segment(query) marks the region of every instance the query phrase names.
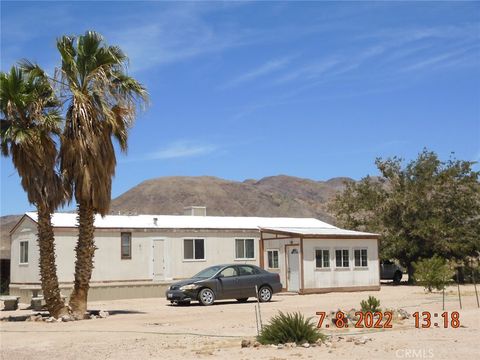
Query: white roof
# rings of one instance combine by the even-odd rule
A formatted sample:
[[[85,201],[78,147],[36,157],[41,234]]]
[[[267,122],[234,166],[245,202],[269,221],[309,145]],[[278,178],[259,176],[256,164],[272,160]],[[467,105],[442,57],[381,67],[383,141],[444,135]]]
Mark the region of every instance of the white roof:
[[[363,236],[376,236],[376,234],[367,233],[341,229],[332,225],[313,218],[258,217],[195,216],[187,215],[135,215],[131,216],[121,215],[108,215],[104,217],[96,215],[94,226],[98,228],[120,229],[122,228],[157,229],[233,229],[256,230],[280,232],[308,236],[315,236],[335,235],[348,237]],[[52,223],[54,227],[77,227],[77,214],[71,213],[56,213],[52,215]],[[38,216],[36,212],[27,212],[26,216],[30,217],[33,221],[37,221]]]
[[[356,231],[349,230],[338,228],[313,227],[269,227],[259,229],[265,232],[281,233],[285,234],[311,237],[320,236],[327,236],[332,235],[350,237],[355,237],[359,236],[366,237],[370,236],[373,237],[377,237],[378,234]]]
[[[257,230],[261,227],[317,227],[336,229],[334,226],[313,218],[293,218],[271,217],[234,217],[212,216],[170,215],[136,215],[132,216],[120,215],[108,215],[102,218],[100,215],[96,215],[94,226],[97,228],[119,228],[180,229],[248,229]],[[71,213],[56,213],[52,215],[52,223],[54,227],[77,227],[77,214]],[[27,212],[26,215],[37,222],[37,212]]]

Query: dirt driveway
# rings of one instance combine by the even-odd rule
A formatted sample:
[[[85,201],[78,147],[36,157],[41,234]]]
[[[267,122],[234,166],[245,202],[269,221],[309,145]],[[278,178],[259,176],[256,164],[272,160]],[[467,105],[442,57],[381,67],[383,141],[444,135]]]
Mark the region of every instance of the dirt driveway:
[[[254,301],[243,304],[233,302],[222,302],[210,307],[195,305],[184,307],[171,306],[165,299],[147,299],[92,302],[88,308],[108,311],[112,314],[107,319],[100,319],[61,323],[29,322],[0,322],[1,359],[155,359],[226,359],[230,360],[265,359],[277,360],[286,359],[432,359],[473,358],[478,355],[478,342],[480,338],[480,311],[477,307],[473,286],[461,286],[463,310],[459,310],[456,288],[450,288],[447,295],[446,310],[460,312],[460,327],[445,329],[440,319],[440,326],[416,330],[414,318],[392,323],[394,328],[385,330],[345,329],[340,330],[324,329],[324,333],[332,335],[331,346],[303,347],[278,349],[272,347],[240,348],[240,340],[256,336]],[[383,308],[402,308],[411,313],[415,311],[429,311],[433,314],[442,312],[442,294],[425,294],[422,288],[410,286],[383,286],[380,292],[335,293],[318,295],[276,295],[271,303],[262,304],[262,315],[265,322],[279,311],[300,311],[307,316],[314,316],[317,311],[358,308],[360,301],[371,294],[379,298]],[[352,337],[366,336],[372,340],[364,344],[356,344],[347,340]],[[30,310],[18,310],[14,312],[1,312],[0,317],[30,314]]]

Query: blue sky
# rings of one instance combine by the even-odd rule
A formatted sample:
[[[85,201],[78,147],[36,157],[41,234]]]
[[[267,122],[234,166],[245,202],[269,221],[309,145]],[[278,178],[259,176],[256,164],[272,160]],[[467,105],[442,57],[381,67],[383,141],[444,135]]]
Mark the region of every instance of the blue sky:
[[[130,73],[146,85],[151,96],[151,104],[139,117],[131,133],[128,156],[120,156],[113,188],[114,197],[146,179],[162,176],[185,175],[210,175],[235,180],[283,174],[322,180],[338,176],[347,176],[358,179],[368,174],[376,174],[374,158],[397,155],[409,160],[425,147],[438,152],[445,160],[453,151],[459,159],[480,161],[480,4],[472,2],[385,3],[305,2],[222,3],[218,2],[188,3],[142,2],[1,2],[1,70],[6,70],[18,59],[27,58],[52,71],[59,63],[54,40],[62,34],[79,34],[91,28],[103,34],[108,43],[120,45],[130,57]],[[30,208],[9,159],[1,158],[1,214],[22,213]]]

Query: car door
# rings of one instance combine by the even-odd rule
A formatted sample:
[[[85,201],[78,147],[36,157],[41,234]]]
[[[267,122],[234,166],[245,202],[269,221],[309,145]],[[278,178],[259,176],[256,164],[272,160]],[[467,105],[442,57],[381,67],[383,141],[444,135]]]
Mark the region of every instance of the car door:
[[[247,265],[238,265],[239,279],[239,287],[241,294],[241,298],[256,296],[255,286],[260,286],[260,276],[255,268],[251,266]]]
[[[239,280],[238,271],[236,266],[230,266],[223,269],[217,276],[218,284],[217,298],[222,299],[232,299],[237,298],[240,293],[239,286]]]

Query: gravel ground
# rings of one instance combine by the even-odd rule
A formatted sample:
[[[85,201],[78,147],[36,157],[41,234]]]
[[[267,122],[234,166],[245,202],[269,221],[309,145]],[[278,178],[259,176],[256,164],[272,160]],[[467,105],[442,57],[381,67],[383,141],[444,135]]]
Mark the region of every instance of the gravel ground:
[[[205,307],[194,304],[186,307],[172,306],[164,299],[136,299],[94,302],[89,303],[90,310],[106,310],[111,314],[107,318],[72,322],[48,323],[44,322],[6,321],[0,322],[1,359],[176,359],[226,359],[231,360],[264,359],[279,360],[286,359],[431,359],[474,358],[478,356],[478,342],[480,338],[480,311],[477,307],[473,286],[461,286],[463,310],[459,309],[456,286],[447,290],[446,311],[459,311],[461,327],[457,328],[444,328],[442,318],[434,318],[433,313],[442,313],[442,293],[426,294],[421,287],[383,285],[380,292],[335,293],[314,295],[276,295],[270,303],[260,305],[264,323],[279,311],[298,311],[317,320],[316,311],[347,310],[359,307],[360,301],[372,294],[380,299],[382,308],[402,308],[410,313],[428,311],[432,313],[432,326],[426,329],[415,329],[415,319],[394,320],[392,329],[341,329],[325,328],[325,321],[322,332],[331,336],[329,344],[307,348],[299,347],[278,349],[271,346],[240,348],[241,339],[254,339],[256,332],[254,300],[244,304],[228,301]],[[33,314],[30,310],[19,310],[11,312],[1,311],[0,318],[15,317]],[[349,340],[363,338],[369,340],[364,344]],[[433,322],[438,322],[441,326],[435,327]]]

